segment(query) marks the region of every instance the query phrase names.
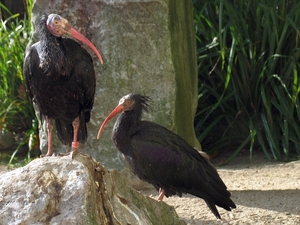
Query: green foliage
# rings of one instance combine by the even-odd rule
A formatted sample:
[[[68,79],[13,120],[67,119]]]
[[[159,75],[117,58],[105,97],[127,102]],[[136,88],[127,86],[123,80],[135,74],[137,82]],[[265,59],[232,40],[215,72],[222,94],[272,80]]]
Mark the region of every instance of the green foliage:
[[[24,157],[13,157],[12,159],[11,155],[10,155],[6,153],[0,153],[0,165],[8,165],[7,169],[13,169],[25,166],[27,164],[32,161],[32,158]]]
[[[36,124],[36,119],[32,105],[26,94],[23,82],[23,77],[22,73],[25,50],[30,38],[31,30],[31,25],[30,21],[32,1],[28,0],[27,5],[28,12],[27,14],[29,18],[20,19],[19,21],[18,14],[12,15],[4,21],[1,18],[0,29],[0,128],[11,132],[18,136],[24,137],[17,149],[17,150],[23,145],[28,142],[35,133],[38,128],[33,124]],[[4,10],[8,12],[8,10],[4,5],[0,3],[0,7]]]
[[[300,156],[300,123],[299,94],[300,90],[299,75],[299,61],[300,51],[299,46],[300,2],[285,0],[255,0],[251,1],[219,0],[194,0],[194,15],[198,49],[197,48],[198,60],[199,94],[198,109],[195,120],[195,128],[197,136],[202,145],[203,149],[211,153],[220,150],[235,150],[228,162],[245,147],[250,150],[250,159],[254,148],[263,150],[267,157],[279,160],[287,160],[294,156]]]

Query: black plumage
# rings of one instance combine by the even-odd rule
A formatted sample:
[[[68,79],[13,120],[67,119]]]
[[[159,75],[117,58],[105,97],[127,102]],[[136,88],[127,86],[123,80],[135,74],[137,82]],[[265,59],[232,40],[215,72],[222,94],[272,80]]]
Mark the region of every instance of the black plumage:
[[[38,26],[39,41],[31,46],[28,50],[24,60],[23,73],[27,92],[32,100],[37,106],[42,116],[45,116],[47,122],[48,138],[48,149],[47,156],[53,155],[52,144],[52,120],[56,121],[55,122],[58,138],[63,144],[72,146],[72,151],[75,154],[80,142],[82,143],[86,141],[87,135],[86,123],[90,121],[90,113],[92,109],[94,100],[96,79],[95,81],[95,73],[92,59],[88,52],[75,41],[69,38],[63,38],[62,35],[67,35],[77,39],[90,46],[99,58],[102,64],[102,58],[94,46],[81,34],[69,25],[68,21],[56,14],[43,15]]]
[[[214,166],[201,154],[175,133],[155,123],[141,120],[142,111],[149,109],[148,100],[150,98],[136,94],[130,94],[123,97],[120,101],[118,105],[105,120],[99,130],[98,139],[106,123],[114,116],[121,113],[115,123],[112,134],[112,139],[117,149],[123,154],[131,169],[139,178],[152,184],[160,193],[158,200],[162,200],[164,195],[169,196],[175,195],[182,196],[183,193],[189,193],[200,198],[204,199],[209,208],[217,218],[221,218],[216,205],[230,211],[232,208],[236,208],[235,204],[230,198],[231,195],[226,186],[218,174]]]

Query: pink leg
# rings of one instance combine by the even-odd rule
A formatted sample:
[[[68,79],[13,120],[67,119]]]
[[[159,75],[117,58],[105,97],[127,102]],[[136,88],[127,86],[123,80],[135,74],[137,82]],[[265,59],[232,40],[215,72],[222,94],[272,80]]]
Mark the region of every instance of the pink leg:
[[[44,156],[51,156],[53,155],[52,140],[52,133],[53,127],[52,120],[50,118],[46,117],[46,122],[48,137],[48,150],[46,155]]]
[[[78,154],[79,143],[78,140],[78,133],[80,124],[79,117],[77,117],[72,123],[74,134],[73,138],[72,147],[71,157],[73,158],[74,155]]]
[[[78,151],[79,145],[78,138],[78,134],[80,123],[79,117],[77,117],[72,123],[74,133],[73,138],[71,149],[71,152],[67,153],[62,153],[58,155],[63,156],[65,156],[70,154],[72,159],[73,159],[76,154],[79,154],[86,157],[91,158],[91,156],[87,154],[81,153]]]
[[[165,192],[161,187],[159,190],[159,195],[157,201],[162,201],[165,194]]]

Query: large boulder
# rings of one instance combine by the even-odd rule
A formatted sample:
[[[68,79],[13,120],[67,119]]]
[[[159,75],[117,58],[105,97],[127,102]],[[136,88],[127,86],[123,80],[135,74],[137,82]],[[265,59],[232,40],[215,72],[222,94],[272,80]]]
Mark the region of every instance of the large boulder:
[[[73,161],[70,157],[47,157],[34,160],[26,166],[6,173],[0,176],[0,224],[21,224],[25,225],[52,224],[92,225],[103,224],[111,225],[118,224],[122,225],[133,224],[149,225],[153,224],[162,225],[178,225],[186,223],[179,219],[173,207],[169,206],[163,202],[158,202],[151,198],[141,194],[127,184],[127,180],[117,171],[107,171],[100,163],[89,157],[77,155]]]
[[[201,148],[195,136],[193,125],[194,116],[197,104],[197,77],[195,40],[193,20],[192,2],[184,0],[171,1],[167,0],[84,0],[80,1],[68,0],[60,0],[55,2],[43,0],[35,0],[33,10],[33,23],[37,24],[42,13],[56,13],[68,19],[70,23],[93,42],[103,56],[104,65],[100,65],[94,53],[90,52],[94,60],[97,79],[95,102],[88,128],[89,137],[87,143],[81,146],[81,150],[90,154],[109,168],[120,168],[124,166],[120,155],[113,146],[110,137],[113,122],[109,123],[100,141],[96,140],[98,130],[105,117],[115,106],[120,98],[126,94],[133,92],[150,96],[153,100],[151,112],[145,115],[145,119],[153,121],[167,127],[181,136],[200,151]],[[45,130],[40,126],[41,149],[45,153],[47,148]],[[62,148],[56,140],[57,145],[54,150]],[[33,42],[37,40],[36,32],[33,37]],[[70,151],[67,147],[64,151]]]

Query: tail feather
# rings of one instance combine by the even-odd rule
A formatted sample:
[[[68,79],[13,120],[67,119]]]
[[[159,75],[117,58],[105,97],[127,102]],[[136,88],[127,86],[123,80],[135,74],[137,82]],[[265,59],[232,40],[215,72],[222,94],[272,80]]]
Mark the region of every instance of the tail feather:
[[[186,191],[191,194],[204,199],[207,205],[215,216],[218,218],[221,218],[217,209],[216,206],[222,207],[224,209],[230,212],[232,208],[236,208],[235,203],[230,199],[231,193],[228,191],[226,186],[220,177],[217,171],[212,164],[208,163],[204,163],[206,164],[201,164],[193,175],[194,179],[193,180],[193,188]],[[205,172],[203,174],[203,168]]]
[[[207,193],[209,197],[207,201],[210,202],[210,205],[213,204],[223,208],[226,210],[231,211],[231,208],[236,208],[236,206],[234,202],[230,199],[231,193],[228,191],[226,186],[213,165],[207,160],[208,163],[207,163],[205,168],[207,176],[208,181],[207,185],[209,186],[208,190],[210,191]]]
[[[230,199],[231,193],[228,191],[226,185],[224,189],[223,185],[220,185],[220,182],[217,181],[222,179],[220,178],[216,179],[218,180],[212,179],[210,179],[209,184],[209,192],[206,193],[206,197],[203,199],[205,199],[211,203],[209,204],[213,204],[223,208],[228,211],[231,211],[231,208],[236,208],[236,206],[234,202]]]
[[[231,211],[231,208],[236,208],[236,206],[234,202],[228,197],[225,196],[215,195],[212,201],[214,204],[228,211]]]
[[[60,119],[55,119],[55,124],[58,138],[64,145],[68,145],[71,146],[73,139],[74,133],[73,128],[72,121],[69,121],[62,118],[58,118]],[[83,114],[81,117],[80,115],[80,123],[77,140],[78,140],[78,142],[82,143],[86,142],[87,138],[87,131],[85,117]]]
[[[187,192],[193,195],[201,198],[205,200],[206,203],[210,209],[217,218],[220,218],[219,215],[218,211],[216,207],[217,206],[218,206],[228,211],[231,211],[232,208],[236,208],[236,206],[234,202],[230,199],[230,193],[227,191],[229,193],[229,197],[227,194],[225,196],[220,193],[220,191],[222,192],[225,190],[221,190],[215,189],[212,185],[207,192],[202,192],[204,191],[198,192],[200,191],[196,189],[190,190]]]
[[[214,203],[214,202],[207,200],[204,199],[207,205],[213,214],[219,219],[221,219],[221,217]]]
[[[61,119],[55,119],[55,122],[56,132],[59,139],[62,143],[62,144],[67,145],[71,145],[73,138],[73,129],[72,122],[68,121],[64,120],[66,119],[59,118]]]
[[[224,209],[228,211],[231,211],[232,208],[236,208],[236,206],[234,202],[228,197],[222,196],[218,196],[218,194],[217,194],[212,197],[210,196],[206,197],[208,198],[203,198],[205,201],[207,205],[215,216],[220,219],[222,219],[221,218],[218,211],[216,207],[216,205],[223,208]]]
[[[78,141],[81,143],[85,143],[87,139],[87,130],[86,123],[89,121],[86,121],[86,119],[84,115],[83,114],[80,118],[80,125],[78,135]]]

